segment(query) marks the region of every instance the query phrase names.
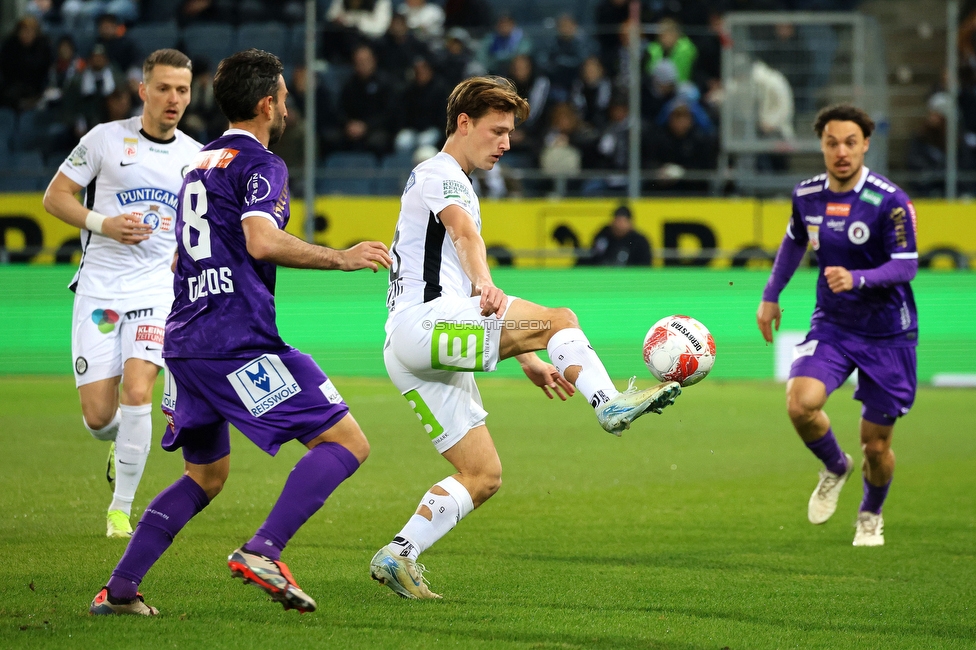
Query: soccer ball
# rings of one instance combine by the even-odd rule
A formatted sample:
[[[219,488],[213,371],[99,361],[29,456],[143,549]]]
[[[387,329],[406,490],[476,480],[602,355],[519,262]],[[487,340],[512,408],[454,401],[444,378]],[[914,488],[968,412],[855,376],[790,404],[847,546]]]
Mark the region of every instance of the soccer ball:
[[[711,370],[715,361],[716,349],[714,338],[705,326],[696,319],[681,315],[673,315],[662,319],[652,326],[645,337],[643,345],[643,358],[651,374],[660,381],[676,381],[683,387],[693,385],[702,380]]]

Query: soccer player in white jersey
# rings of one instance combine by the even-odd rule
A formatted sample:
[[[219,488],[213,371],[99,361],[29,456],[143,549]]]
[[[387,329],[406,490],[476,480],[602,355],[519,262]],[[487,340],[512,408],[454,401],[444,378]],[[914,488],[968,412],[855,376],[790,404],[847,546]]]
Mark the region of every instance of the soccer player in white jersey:
[[[178,192],[189,163],[202,146],[176,128],[190,100],[191,62],[182,52],[162,48],[145,59],[139,93],[145,105],[141,116],[97,125],[80,142],[60,167],[44,195],[44,209],[59,219],[81,229],[83,252],[79,268],[69,287],[75,294],[72,331],[72,355],[85,428],[97,439],[112,442],[106,474],[114,495],[107,514],[107,537],[128,539],[131,535],[130,510],[151,447],[151,407],[153,387],[163,361],[161,356],[165,321],[173,300],[173,261],[176,247],[174,231]],[[75,196],[84,188],[83,204]]]
[[[501,464],[485,423],[487,415],[472,373],[493,371],[500,360],[515,357],[529,379],[551,399],[554,393],[564,400],[578,389],[593,406],[600,425],[617,436],[645,412],[659,412],[681,393],[678,383],[669,382],[644,390],[617,391],[570,309],[548,308],[509,296],[492,282],[482,236],[480,207],[468,175],[476,169],[490,170],[508,149],[515,122],[527,118],[529,107],[509,80],[496,77],[473,77],[458,84],[447,101],[447,141],[441,153],[413,169],[402,195],[401,209],[392,245],[385,361],[390,378],[409,402],[436,448],[458,471],[435,485],[423,496],[418,509],[391,543],[378,550],[371,562],[371,576],[405,598],[439,598],[426,587],[417,557],[500,489]],[[545,348],[553,364],[546,363],[534,353]]]

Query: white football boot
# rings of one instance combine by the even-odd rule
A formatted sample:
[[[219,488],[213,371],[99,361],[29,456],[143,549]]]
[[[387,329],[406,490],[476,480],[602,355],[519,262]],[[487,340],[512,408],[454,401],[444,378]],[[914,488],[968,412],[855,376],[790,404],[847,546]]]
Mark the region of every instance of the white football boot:
[[[852,546],[884,546],[884,523],[882,515],[867,511],[862,511],[858,513],[856,525],[856,531]]]
[[[390,546],[385,546],[378,551],[371,560],[370,567],[371,578],[388,587],[403,598],[414,599],[440,599],[441,595],[431,592],[423,575],[426,570],[424,566],[406,557],[402,557],[391,551]]]
[[[605,404],[596,409],[596,414],[600,425],[609,433],[620,436],[623,431],[630,428],[630,424],[639,417],[648,412],[661,413],[664,408],[672,404],[681,392],[680,385],[676,382],[665,382],[646,389],[640,390],[635,387],[636,377],[632,377],[626,390],[622,392]]]
[[[851,456],[844,453],[848,469],[843,475],[835,474],[824,468],[819,471],[819,481],[816,488],[810,498],[808,505],[808,518],[811,524],[823,524],[833,515],[836,509],[841,490],[854,469],[854,465]]]

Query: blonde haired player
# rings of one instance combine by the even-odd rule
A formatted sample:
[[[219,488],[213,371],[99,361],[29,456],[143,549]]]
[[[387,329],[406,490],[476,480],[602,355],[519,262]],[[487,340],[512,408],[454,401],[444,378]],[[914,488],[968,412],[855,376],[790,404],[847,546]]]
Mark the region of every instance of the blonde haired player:
[[[176,128],[190,100],[191,61],[177,50],[163,49],[151,53],[144,62],[139,94],[144,102],[143,115],[96,126],[82,138],[48,186],[43,202],[47,212],[80,230],[83,250],[80,266],[69,288],[75,293],[72,333],[72,356],[85,426],[96,439],[112,442],[106,474],[114,495],[107,514],[107,537],[128,538],[133,534],[130,522],[131,506],[149,454],[152,427],[151,406],[153,387],[161,366],[164,325],[173,301],[173,275],[171,267],[176,247],[174,230],[178,194],[187,166],[202,146]],[[75,196],[84,189],[83,204]]]
[[[570,309],[548,308],[507,295],[492,282],[482,236],[480,207],[468,175],[476,169],[490,170],[510,147],[509,139],[517,120],[525,120],[530,108],[509,80],[497,77],[473,77],[458,84],[448,100],[447,140],[442,152],[413,169],[402,195],[401,209],[392,245],[385,361],[390,378],[409,402],[436,448],[458,471],[435,485],[423,496],[419,508],[391,543],[378,550],[371,562],[371,576],[406,598],[438,598],[426,586],[416,558],[501,487],[501,464],[485,422],[486,416],[473,372],[494,370],[498,361],[515,356],[527,377],[551,399],[554,393],[564,400],[578,389],[593,406],[600,425],[617,436],[639,416],[669,406],[681,391],[677,383],[669,382],[644,390],[617,391]],[[534,351],[546,349],[552,364],[542,361]]]

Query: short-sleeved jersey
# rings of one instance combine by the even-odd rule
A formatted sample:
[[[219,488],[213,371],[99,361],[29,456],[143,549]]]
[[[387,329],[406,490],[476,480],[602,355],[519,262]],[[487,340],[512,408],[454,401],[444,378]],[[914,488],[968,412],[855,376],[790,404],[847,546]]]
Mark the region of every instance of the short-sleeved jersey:
[[[274,299],[276,265],[253,258],[248,254],[242,220],[251,217],[267,219],[283,230],[290,216],[287,166],[247,131],[231,129],[205,147],[193,161],[180,192],[176,223],[178,258],[174,281],[175,299],[166,325],[163,356],[169,358],[249,358],[257,354],[288,349],[277,331]]]
[[[837,194],[829,189],[826,173],[796,185],[793,194],[793,211],[786,234],[800,244],[810,244],[817,255],[820,271],[817,286],[816,306],[811,323],[827,322],[844,331],[870,338],[890,337],[895,345],[914,345],[917,339],[917,311],[910,283],[904,283],[886,287],[860,288],[835,294],[831,291],[823,274],[825,267],[838,266],[851,270],[866,270],[876,268],[892,259],[917,259],[915,209],[905,192],[885,178],[862,167],[861,177],[853,190]]]
[[[82,228],[81,237],[83,252],[78,271],[69,286],[77,294],[103,299],[136,296],[169,301],[173,293],[171,265],[175,246],[174,230],[177,207],[177,195],[191,160],[202,145],[178,130],[170,140],[164,141],[151,137],[142,130],[141,116],[97,125],[85,136],[58,169],[68,178],[86,188],[84,206],[109,217],[132,212],[153,228],[150,238],[136,245],[126,245]]]
[[[397,313],[410,306],[425,303],[442,296],[470,297],[472,289],[471,283],[462,268],[454,245],[438,215],[449,205],[458,205],[472,218],[479,233],[481,229],[480,205],[470,180],[454,157],[447,153],[441,152],[413,169],[405,186],[401,199],[401,207],[391,250],[392,262],[387,303],[389,313],[388,330]]]

